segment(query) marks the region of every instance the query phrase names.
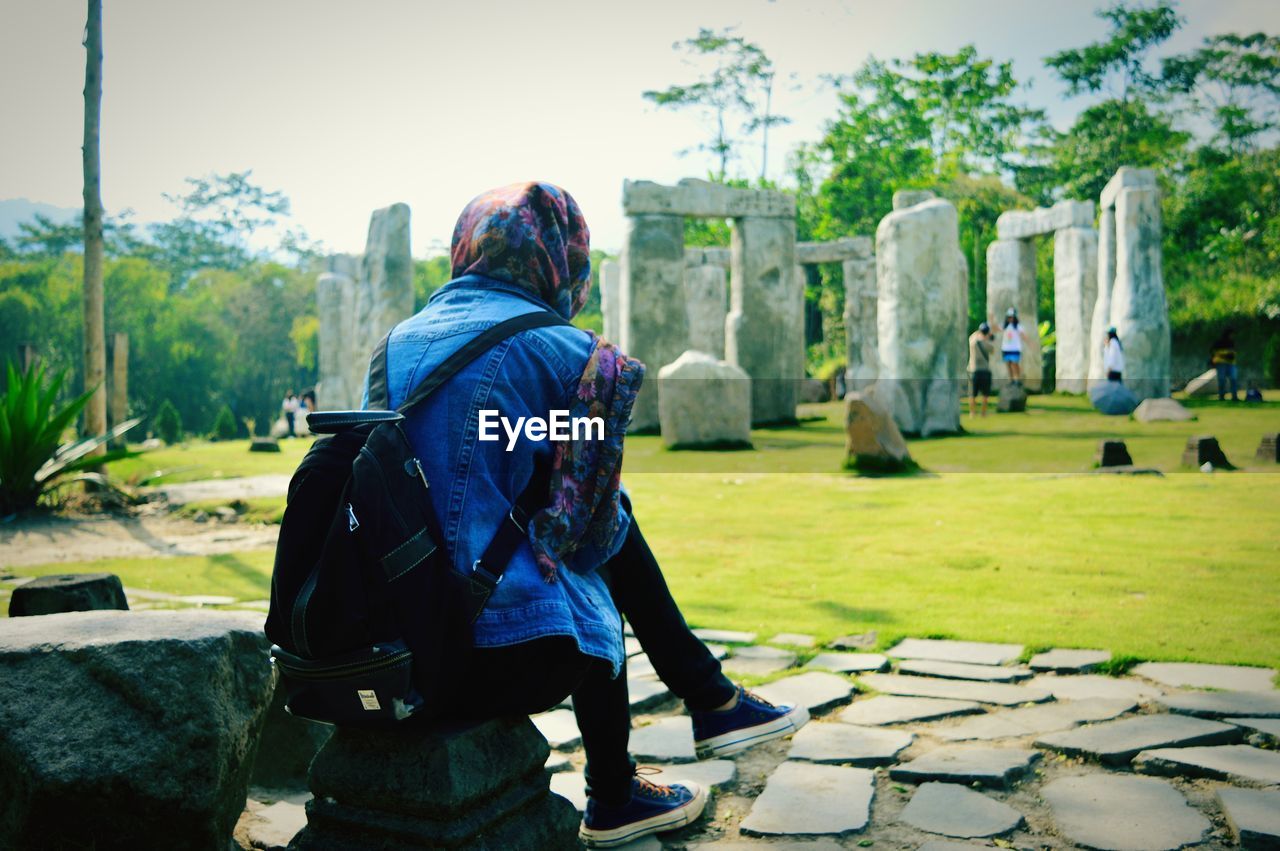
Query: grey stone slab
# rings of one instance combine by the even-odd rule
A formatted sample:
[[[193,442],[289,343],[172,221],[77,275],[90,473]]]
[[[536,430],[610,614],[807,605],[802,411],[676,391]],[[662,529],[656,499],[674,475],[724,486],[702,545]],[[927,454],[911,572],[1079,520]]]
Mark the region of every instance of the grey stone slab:
[[[648,778],[653,782],[665,785],[687,781],[692,781],[707,789],[723,786],[732,783],[736,778],[736,765],[732,760],[723,759],[681,764],[659,765],[654,767],[662,768],[662,774]]]
[[[1217,791],[1217,797],[1234,839],[1246,851],[1275,851],[1280,848],[1280,791],[1268,791],[1230,788],[1222,788]]]
[[[886,652],[890,657],[901,659],[928,660],[989,665],[1003,665],[1014,661],[1019,658],[1023,651],[1022,645],[947,640],[907,638]]]
[[[639,712],[651,710],[668,700],[671,696],[668,687],[656,679],[650,678],[628,678],[628,687],[629,703],[632,711]]]
[[[1024,820],[1022,814],[1004,804],[978,792],[950,783],[929,782],[921,785],[902,812],[900,818],[904,823],[931,833],[962,838],[989,837],[1007,833],[1021,826]]]
[[[1035,744],[1072,756],[1085,756],[1113,765],[1124,765],[1142,750],[1166,747],[1183,747],[1227,743],[1239,740],[1242,735],[1240,728],[1219,722],[1173,715],[1142,715],[1136,717],[1105,722],[1041,736]]]
[[[1166,782],[1149,778],[1104,773],[1062,778],[1047,784],[1041,792],[1059,832],[1076,844],[1102,851],[1168,851],[1199,842],[1210,827],[1208,820],[1189,806],[1181,794]]]
[[[550,773],[557,773],[572,770],[572,765],[567,755],[558,752],[552,751],[547,758],[545,765],[545,769]]]
[[[726,670],[741,674],[762,676],[779,672],[792,666],[796,660],[796,654],[790,651],[764,646],[752,645],[733,649],[733,654],[724,661],[723,666]]]
[[[1177,747],[1143,750],[1133,760],[1133,767],[1141,773],[1171,776],[1204,777],[1242,784],[1272,785],[1280,783],[1280,753],[1246,745],[1226,745],[1202,747]]]
[[[887,725],[921,721],[927,721],[956,716],[979,713],[983,710],[978,703],[971,701],[893,696],[886,695],[857,700],[840,714],[839,718],[841,722],[859,725]]]
[[[895,780],[914,783],[934,781],[968,784],[977,783],[994,788],[1007,788],[1025,774],[1040,756],[1038,752],[1028,749],[957,745],[943,745],[908,762],[890,768],[890,777]]]
[[[307,821],[304,803],[290,800],[281,800],[269,805],[250,800],[246,802],[246,808],[252,815],[252,819],[246,819],[245,828],[245,835],[252,847],[266,849],[285,849],[292,840],[305,826]]]
[[[864,727],[841,723],[812,722],[801,729],[793,738],[788,758],[820,763],[848,764],[860,767],[871,767],[893,763],[899,753],[911,744],[915,736],[908,732],[877,727]]]
[[[859,677],[858,682],[875,691],[903,696],[943,698],[1009,706],[1030,702],[1043,702],[1051,699],[1048,692],[1019,685],[941,679],[929,677],[886,674],[869,674]]]
[[[764,790],[756,799],[739,828],[745,835],[836,835],[862,830],[868,824],[874,791],[874,772],[868,769],[839,767],[789,761],[781,764],[768,779]]]
[[[1147,662],[1134,667],[1132,673],[1173,688],[1208,688],[1229,691],[1256,691],[1267,692],[1274,691],[1275,670],[1268,668],[1194,663],[1155,663]]]
[[[1028,664],[1032,670],[1068,674],[1086,673],[1097,666],[1110,660],[1112,655],[1110,651],[1102,650],[1056,648],[1033,656]]]
[[[1214,718],[1233,716],[1244,716],[1260,718],[1280,718],[1280,693],[1250,692],[1213,692],[1170,695],[1159,702],[1172,713]]]
[[[580,813],[584,811],[586,805],[585,776],[583,772],[575,771],[553,774],[550,779],[550,791],[568,800]]]
[[[549,712],[534,716],[531,719],[539,731],[547,740],[553,750],[572,751],[581,744],[581,735],[578,729],[573,711],[569,709],[556,709]]]
[[[695,759],[691,720],[688,716],[681,715],[663,718],[653,723],[632,730],[630,736],[630,751],[636,759],[648,761],[689,762]]]
[[[929,732],[939,738],[952,741],[971,740],[989,740],[1042,734],[1071,728],[1084,723],[1109,720],[1137,707],[1133,700],[1092,698],[1079,701],[1057,702],[994,712],[969,718],[953,726],[937,727]]]
[[[626,663],[627,675],[629,679],[649,679],[656,678],[656,672],[651,661],[645,653],[641,653],[627,658]]]
[[[958,842],[943,840],[931,840],[919,846],[918,851],[972,851],[976,848],[987,848],[994,847],[986,843],[979,844],[975,843]]]
[[[831,641],[829,646],[839,650],[869,650],[874,648],[878,641],[878,634],[875,630],[864,633],[847,635],[839,637]]]
[[[756,640],[757,634],[753,632],[748,632],[702,628],[692,629],[693,634],[705,642],[712,642],[728,644],[753,644]]]
[[[1026,684],[1032,688],[1047,691],[1058,700],[1079,700],[1089,698],[1125,698],[1143,702],[1150,701],[1163,695],[1163,691],[1155,686],[1135,680],[1092,674],[1070,676],[1044,675],[1036,676]]]
[[[797,647],[808,648],[814,647],[816,643],[814,636],[808,634],[792,633],[783,632],[776,635],[769,639],[768,644],[793,646]]]
[[[819,672],[809,672],[785,678],[754,689],[763,698],[775,704],[787,703],[804,706],[812,713],[820,713],[848,701],[853,693],[853,685],[848,679],[834,674]]]
[[[1226,722],[1234,724],[1246,730],[1250,742],[1256,745],[1264,745],[1273,748],[1280,744],[1280,719],[1268,718],[1242,718],[1233,717],[1221,719]]]
[[[888,659],[881,654],[848,652],[824,652],[816,655],[804,667],[808,669],[816,669],[827,670],[838,673],[865,672],[880,672],[888,669]]]
[[[632,636],[624,636],[624,652],[627,657],[631,657],[643,652],[643,649],[638,640]]]
[[[898,672],[902,674],[937,677],[947,679],[1010,683],[1028,679],[1033,673],[1027,668],[936,661],[932,660],[907,660],[898,664]]]

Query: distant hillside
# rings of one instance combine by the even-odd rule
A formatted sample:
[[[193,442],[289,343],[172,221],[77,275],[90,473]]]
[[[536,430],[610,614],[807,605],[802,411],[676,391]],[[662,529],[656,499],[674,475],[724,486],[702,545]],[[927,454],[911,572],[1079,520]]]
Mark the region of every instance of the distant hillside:
[[[38,214],[46,216],[56,222],[67,222],[77,219],[81,216],[81,208],[67,208],[28,200],[24,198],[0,200],[0,237],[7,240],[19,235],[19,224],[30,221]]]

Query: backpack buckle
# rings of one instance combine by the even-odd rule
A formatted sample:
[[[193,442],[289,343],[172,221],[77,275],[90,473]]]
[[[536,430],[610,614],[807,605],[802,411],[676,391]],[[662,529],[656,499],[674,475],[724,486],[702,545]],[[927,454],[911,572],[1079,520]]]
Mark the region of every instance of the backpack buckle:
[[[494,574],[482,566],[481,560],[477,559],[472,566],[472,577],[479,577],[480,581],[490,588],[494,588],[502,581],[504,574]]]

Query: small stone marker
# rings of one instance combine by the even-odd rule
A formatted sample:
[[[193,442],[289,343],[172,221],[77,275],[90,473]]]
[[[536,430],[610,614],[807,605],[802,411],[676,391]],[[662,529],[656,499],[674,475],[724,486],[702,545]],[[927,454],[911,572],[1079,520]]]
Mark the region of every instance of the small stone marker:
[[[1188,382],[1183,389],[1187,397],[1211,397],[1217,395],[1217,368],[1211,368]]]
[[[768,675],[790,667],[796,662],[796,653],[767,646],[754,645],[745,647],[735,648],[731,656],[723,662],[723,668],[739,674],[756,675]]]
[[[1197,417],[1175,400],[1167,397],[1160,398],[1152,397],[1144,400],[1137,406],[1132,415],[1135,420],[1142,422],[1171,421],[1192,421]]]
[[[24,583],[13,590],[9,605],[9,617],[48,615],[60,613],[105,610],[128,610],[129,606],[119,576],[107,573],[86,573],[82,574],[64,574],[45,576]]]
[[[1124,765],[1142,750],[1166,747],[1185,747],[1226,743],[1241,739],[1241,730],[1235,726],[1218,722],[1172,715],[1144,715],[1136,717],[1106,722],[1063,732],[1046,734],[1036,741],[1037,746],[1053,749],[1069,756],[1085,756],[1112,765]]]
[[[900,752],[911,744],[915,736],[909,732],[873,727],[863,727],[842,723],[811,722],[794,735],[787,759],[801,759],[818,763],[850,764],[859,767],[872,767],[892,764]]]
[[[846,467],[869,472],[900,472],[910,468],[912,463],[907,444],[889,409],[872,394],[854,391],[845,396]]]
[[[1269,718],[1280,718],[1280,692],[1212,692],[1208,693],[1192,693],[1167,696],[1160,701],[1171,713],[1214,718],[1230,716]]]
[[[578,729],[573,711],[569,709],[556,709],[530,718],[553,750],[572,751],[581,744],[581,735]]]
[[[891,696],[877,696],[856,701],[839,715],[840,722],[858,725],[888,725],[919,721],[927,721],[982,712],[981,706],[977,702],[958,700]]]
[[[714,642],[726,644],[752,644],[756,641],[757,633],[747,632],[713,629],[699,628],[692,630],[693,634],[705,642]]]
[[[657,371],[659,415],[663,444],[674,449],[711,447],[716,448],[750,448],[750,429],[752,422],[752,384],[750,376],[740,367],[703,352],[688,350]]]
[[[1027,685],[1031,688],[1047,691],[1057,700],[1077,700],[1089,698],[1125,698],[1143,702],[1158,698],[1163,695],[1163,691],[1155,686],[1132,679],[1115,678],[1103,675],[1086,674],[1077,676],[1035,676]]]
[[[1157,663],[1147,662],[1134,667],[1132,673],[1174,688],[1206,688],[1224,691],[1248,691],[1273,692],[1276,670],[1268,668],[1194,663]]]
[[[886,674],[867,674],[859,677],[858,681],[873,690],[885,693],[906,696],[946,698],[1009,706],[1030,702],[1043,702],[1051,699],[1048,692],[1018,685],[940,679],[929,677]]]
[[[1182,465],[1186,467],[1194,467],[1199,468],[1206,464],[1211,464],[1213,468],[1218,469],[1231,470],[1235,468],[1227,459],[1215,437],[1210,435],[1202,435],[1189,437],[1182,458]]]
[[[949,783],[930,782],[921,785],[902,812],[900,818],[905,823],[927,832],[962,838],[987,837],[1008,833],[1022,825],[1023,817],[1019,812],[1004,804],[975,791]]]
[[[630,751],[636,759],[651,761],[678,762],[692,762],[696,757],[694,748],[691,719],[687,716],[681,715],[663,718],[651,724],[632,730],[630,737]]]
[[[1219,788],[1217,792],[1217,797],[1235,841],[1244,851],[1260,851],[1280,848],[1280,791],[1268,791],[1228,788]]]
[[[1134,769],[1142,773],[1170,776],[1203,777],[1237,783],[1267,785],[1280,784],[1280,753],[1246,745],[1229,745],[1212,747],[1177,747],[1146,750],[1139,753],[1133,760]]]
[[[824,652],[813,657],[804,667],[808,669],[820,669],[840,673],[863,672],[879,672],[888,669],[888,659],[881,654],[840,652]]]
[[[798,647],[807,648],[814,647],[816,642],[814,636],[806,634],[790,633],[780,633],[769,639],[769,644],[794,646]]]
[[[787,761],[781,764],[768,779],[764,790],[753,803],[750,811],[739,827],[747,835],[798,835],[841,834],[862,830],[868,824],[874,791],[874,773],[867,769],[839,767]]]
[[[1033,671],[1045,671],[1069,674],[1077,674],[1087,672],[1111,659],[1111,651],[1080,649],[1060,649],[1056,648],[1036,655],[1031,658],[1029,665]]]
[[[958,745],[944,745],[926,753],[909,762],[897,765],[890,769],[890,777],[895,780],[913,783],[933,781],[968,784],[979,783],[986,787],[1006,789],[1024,775],[1041,755],[1035,751],[1027,749]]]
[[[935,736],[948,741],[987,740],[1034,735],[1068,729],[1084,723],[1108,720],[1136,708],[1134,700],[1091,698],[1079,701],[1055,702],[1034,706],[1000,711],[973,717],[955,726],[941,727],[929,731]]]
[[[1248,739],[1250,743],[1260,746],[1275,748],[1280,745],[1280,719],[1256,718],[1224,718],[1223,720],[1241,727],[1249,733]]]
[[[1046,785],[1040,793],[1048,805],[1059,832],[1078,845],[1108,851],[1168,851],[1199,842],[1211,826],[1207,819],[1189,806],[1181,794],[1166,782],[1150,778],[1103,774],[1064,777]]]
[[[1010,383],[1005,383],[998,393],[997,411],[1001,413],[1018,412],[1025,412],[1027,404],[1027,393],[1021,384]]]
[[[1133,462],[1124,440],[1106,439],[1099,442],[1098,449],[1095,459],[1096,466],[1102,468],[1110,467],[1131,466]]]
[[[1022,645],[986,643],[965,641],[909,638],[902,641],[885,654],[893,658],[905,659],[929,660],[989,665],[1003,665],[1014,661],[1020,657],[1023,651]]]
[[[663,765],[655,766],[663,770],[663,776],[652,778],[653,782],[668,785],[686,780],[693,781],[707,790],[732,783],[736,777],[736,763],[728,759],[719,759],[681,764]]]
[[[848,701],[853,692],[853,685],[848,679],[834,674],[819,672],[809,672],[785,678],[754,689],[761,697],[775,704],[788,703],[805,706],[811,713],[817,714]]]
[[[1274,464],[1280,462],[1280,436],[1275,433],[1271,433],[1263,436],[1255,453],[1255,460],[1261,464]]]
[[[280,453],[281,451],[278,441],[272,437],[253,437],[248,448],[250,452]]]
[[[908,660],[898,664],[898,673],[905,674],[974,681],[1011,683],[1031,678],[1032,674],[1029,668],[972,664],[926,660]]]

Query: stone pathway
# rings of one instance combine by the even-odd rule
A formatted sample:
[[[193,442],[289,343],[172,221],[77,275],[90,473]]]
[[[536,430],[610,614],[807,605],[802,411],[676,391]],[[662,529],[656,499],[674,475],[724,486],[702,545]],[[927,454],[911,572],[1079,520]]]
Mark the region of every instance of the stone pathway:
[[[1111,657],[1105,650],[1054,649],[1031,656],[1020,645],[909,639],[882,653],[851,651],[852,641],[806,649],[805,635],[781,634],[760,645],[752,633],[702,629],[729,671],[748,670],[771,681],[752,690],[770,700],[801,702],[814,718],[799,734],[725,759],[695,762],[689,717],[656,677],[637,643],[628,641],[628,677],[633,706],[632,752],[641,763],[662,769],[653,782],[695,781],[714,791],[703,819],[687,829],[624,847],[632,851],[694,848],[718,851],[829,851],[867,847],[913,851],[972,851],[975,847],[1031,849],[1095,848],[1122,851],[1280,847],[1280,694],[1264,669],[1213,665],[1147,664],[1120,678],[1090,672]],[[560,708],[534,719],[552,745],[552,788],[580,809],[585,805],[584,756],[572,711]],[[287,829],[297,809],[252,805],[256,825],[278,812]]]

